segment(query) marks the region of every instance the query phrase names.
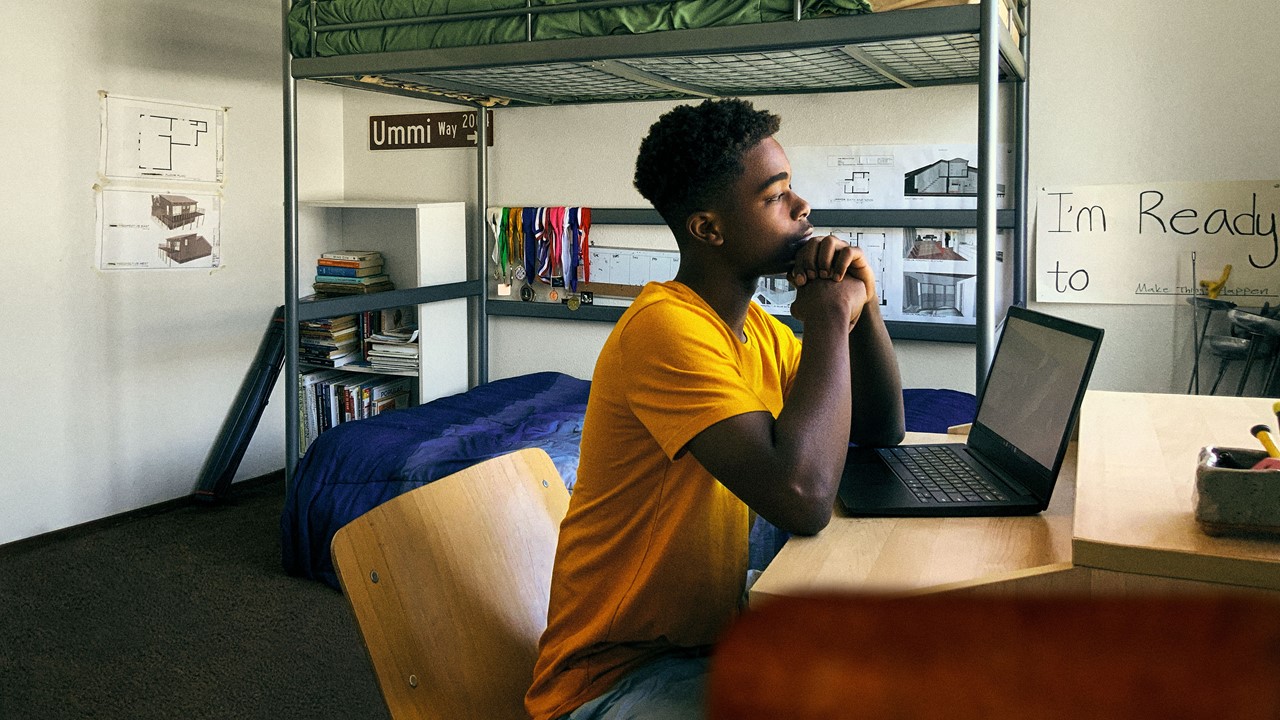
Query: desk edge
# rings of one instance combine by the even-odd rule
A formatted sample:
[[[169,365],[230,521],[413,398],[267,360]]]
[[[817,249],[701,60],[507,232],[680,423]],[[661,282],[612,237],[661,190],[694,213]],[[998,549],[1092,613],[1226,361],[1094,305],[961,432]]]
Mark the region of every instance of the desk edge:
[[[1072,539],[1072,557],[1076,565],[1104,570],[1275,590],[1280,590],[1280,563],[1259,559],[1219,557],[1150,548],[1140,548],[1077,538]]]

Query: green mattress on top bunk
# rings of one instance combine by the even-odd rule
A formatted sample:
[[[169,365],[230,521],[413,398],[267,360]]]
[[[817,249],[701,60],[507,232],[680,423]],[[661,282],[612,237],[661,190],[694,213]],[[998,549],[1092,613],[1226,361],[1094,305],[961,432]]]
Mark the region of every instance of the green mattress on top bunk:
[[[295,57],[320,57],[518,42],[527,40],[526,15],[479,19],[447,21],[440,19],[443,15],[527,7],[525,0],[315,0],[296,0],[288,16],[291,51]],[[730,0],[684,0],[604,9],[574,10],[534,14],[532,24],[532,38],[539,40],[645,33],[666,30],[754,24],[794,19],[793,0],[757,0],[743,3]],[[869,0],[802,0],[802,18],[859,14],[873,11]],[[313,4],[316,26],[414,18],[430,18],[420,23],[318,32],[313,45],[309,27]],[[535,5],[575,4],[570,0],[535,0]]]

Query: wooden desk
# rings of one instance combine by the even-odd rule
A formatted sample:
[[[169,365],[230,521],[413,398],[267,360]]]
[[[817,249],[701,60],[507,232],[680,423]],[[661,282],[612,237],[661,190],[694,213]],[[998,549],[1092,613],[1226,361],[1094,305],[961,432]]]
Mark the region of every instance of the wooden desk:
[[[838,511],[828,527],[815,537],[792,537],[751,589],[749,601],[826,591],[873,592],[910,595],[939,592],[1071,592],[1101,594],[1185,592],[1272,592],[1280,589],[1280,541],[1207,536],[1195,524],[1193,490],[1198,451],[1205,445],[1253,448],[1259,445],[1248,429],[1273,417],[1269,399],[1089,391],[1082,408],[1079,439],[1069,451],[1049,509],[1038,516],[1006,518],[851,518]],[[906,442],[955,441],[955,436],[909,433]]]
[[[821,591],[851,591],[915,594],[979,587],[1050,587],[1058,582],[1057,576],[1070,568],[1075,465],[1074,451],[1069,451],[1049,508],[1043,514],[1021,517],[953,518],[851,518],[839,508],[827,528],[814,537],[792,537],[749,591],[752,604],[776,596],[812,594]],[[963,441],[955,435],[908,433],[905,443]]]
[[[1262,449],[1248,428],[1259,423],[1274,425],[1270,399],[1089,391],[1082,408],[1079,444],[1073,560],[1076,565],[1105,571],[1275,590],[1280,588],[1280,540],[1255,540],[1208,536],[1201,531],[1194,520],[1195,469],[1200,448],[1207,445]]]

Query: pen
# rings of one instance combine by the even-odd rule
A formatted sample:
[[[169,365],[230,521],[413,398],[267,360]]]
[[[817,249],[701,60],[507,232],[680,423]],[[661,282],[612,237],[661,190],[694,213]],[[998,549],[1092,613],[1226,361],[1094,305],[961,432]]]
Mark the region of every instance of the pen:
[[[1258,439],[1267,451],[1269,456],[1273,458],[1280,458],[1280,450],[1270,436],[1270,428],[1264,424],[1260,424],[1252,427],[1250,433]]]

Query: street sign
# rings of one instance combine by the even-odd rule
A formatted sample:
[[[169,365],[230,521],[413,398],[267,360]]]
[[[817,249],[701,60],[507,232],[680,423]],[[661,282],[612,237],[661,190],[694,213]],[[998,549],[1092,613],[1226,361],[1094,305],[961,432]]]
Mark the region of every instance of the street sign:
[[[463,111],[369,116],[369,150],[381,150],[475,147],[477,139],[476,113]],[[487,145],[493,146],[493,111],[486,111]]]

